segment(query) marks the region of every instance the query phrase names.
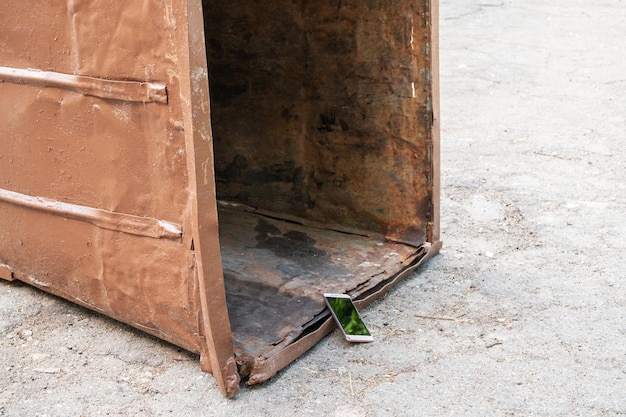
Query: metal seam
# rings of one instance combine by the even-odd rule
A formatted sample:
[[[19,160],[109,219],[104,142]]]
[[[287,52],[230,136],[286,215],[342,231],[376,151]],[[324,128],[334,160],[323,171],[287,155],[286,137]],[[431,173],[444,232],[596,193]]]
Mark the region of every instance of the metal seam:
[[[147,103],[152,102],[167,104],[168,100],[167,90],[164,84],[148,82],[112,80],[99,78],[32,69],[13,68],[0,66],[0,82],[8,82],[18,84],[36,85],[71,90],[89,96],[123,101]]]
[[[126,214],[85,206],[61,202],[41,197],[35,197],[4,189],[0,189],[0,203],[7,203],[12,205],[35,210],[75,220],[86,222],[101,228],[134,235],[154,238],[179,239],[182,235],[181,227],[172,223],[163,220]]]

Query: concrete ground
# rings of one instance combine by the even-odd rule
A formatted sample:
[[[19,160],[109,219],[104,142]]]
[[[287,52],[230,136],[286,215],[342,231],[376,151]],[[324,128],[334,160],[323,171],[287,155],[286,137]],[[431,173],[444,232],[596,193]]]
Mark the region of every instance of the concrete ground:
[[[290,416],[626,416],[626,81],[626,2],[619,0],[525,0],[441,0],[442,190],[442,228],[444,252],[363,313],[377,340],[372,344],[349,346],[336,332],[265,385],[244,389],[236,401],[223,398],[211,376],[200,372],[196,357],[129,328],[21,284],[0,283],[0,416],[101,416],[105,415],[196,416]],[[421,316],[453,318],[445,321]]]

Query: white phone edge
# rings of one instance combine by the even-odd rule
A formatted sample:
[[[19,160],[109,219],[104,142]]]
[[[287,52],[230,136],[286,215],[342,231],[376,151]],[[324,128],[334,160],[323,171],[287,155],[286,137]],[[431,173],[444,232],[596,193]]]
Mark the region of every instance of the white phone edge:
[[[344,336],[345,339],[350,342],[373,342],[374,340],[372,335],[367,336],[365,335],[350,335],[346,334],[344,330],[330,305],[328,303],[327,298],[347,298],[351,300],[353,299],[347,294],[327,293],[323,293],[324,300],[334,319],[338,327]],[[360,320],[364,323],[360,313],[357,308],[357,313]]]

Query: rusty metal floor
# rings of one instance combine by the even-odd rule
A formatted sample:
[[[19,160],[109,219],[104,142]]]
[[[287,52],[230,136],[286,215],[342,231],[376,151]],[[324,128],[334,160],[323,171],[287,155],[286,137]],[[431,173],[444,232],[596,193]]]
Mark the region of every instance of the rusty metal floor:
[[[235,348],[238,355],[257,357],[266,356],[271,351],[291,343],[327,314],[322,296],[324,292],[348,293],[352,295],[362,294],[403,270],[421,254],[419,249],[408,245],[357,235],[305,226],[288,221],[279,220],[255,213],[221,207],[219,212],[221,249],[227,301]]]

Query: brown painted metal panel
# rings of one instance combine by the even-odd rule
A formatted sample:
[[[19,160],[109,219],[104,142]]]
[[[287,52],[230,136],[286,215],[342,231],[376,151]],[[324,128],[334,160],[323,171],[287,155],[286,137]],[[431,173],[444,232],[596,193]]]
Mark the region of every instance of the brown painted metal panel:
[[[201,369],[212,372],[225,395],[236,395],[241,377],[251,384],[265,381],[333,329],[320,294],[326,291],[349,293],[364,307],[439,250],[439,141],[438,137],[437,1],[404,1],[270,2],[260,7],[257,1],[158,0],[116,3],[80,0],[32,4],[12,0],[4,2],[0,23],[0,279],[21,280],[129,324],[201,355]]]
[[[213,371],[224,391],[234,396],[238,384],[221,272],[213,174],[210,168],[202,173],[203,182],[196,183],[196,159],[202,164],[212,159],[209,124],[207,73],[200,2],[189,2],[196,12],[188,13],[186,1],[156,1],[147,2],[70,1],[28,5],[21,1],[4,1],[0,36],[0,113],[2,130],[0,160],[0,261],[12,276],[127,323],[202,355],[203,368]],[[199,25],[191,20],[198,15]]]

